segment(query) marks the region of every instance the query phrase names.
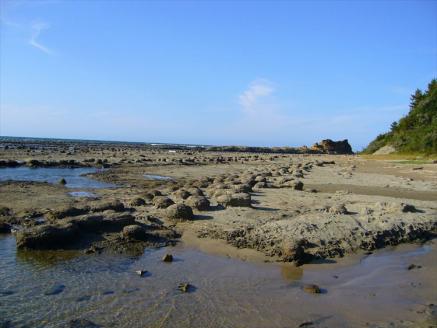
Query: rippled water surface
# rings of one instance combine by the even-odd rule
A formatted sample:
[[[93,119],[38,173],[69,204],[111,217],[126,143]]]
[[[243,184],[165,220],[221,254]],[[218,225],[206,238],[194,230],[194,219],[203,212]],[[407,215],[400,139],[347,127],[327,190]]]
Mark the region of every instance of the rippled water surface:
[[[39,168],[18,167],[14,168],[0,168],[0,181],[14,180],[17,181],[32,181],[41,182],[58,183],[60,179],[64,178],[67,182],[66,187],[73,188],[108,188],[115,187],[115,185],[95,180],[83,175],[97,172],[99,170],[95,168]]]
[[[405,269],[411,259],[427,253],[429,249],[420,246],[411,251],[390,252],[368,257],[356,265],[322,270],[296,268],[286,265],[248,263],[223,257],[209,255],[194,249],[181,246],[175,248],[147,251],[140,257],[105,255],[84,255],[71,252],[16,252],[14,236],[0,234],[0,318],[19,327],[67,327],[71,319],[85,318],[105,327],[294,327],[309,321],[319,327],[346,327],[365,326],[367,320],[378,322],[402,318],[409,315],[409,309],[421,300],[401,287],[410,283],[409,271]],[[304,282],[318,283],[328,292],[320,295],[306,294],[301,288]],[[190,282],[195,288],[189,293],[181,293],[176,286],[181,282]],[[173,263],[164,263],[159,259],[170,250],[176,259]],[[134,270],[148,270],[151,274],[140,278]]]

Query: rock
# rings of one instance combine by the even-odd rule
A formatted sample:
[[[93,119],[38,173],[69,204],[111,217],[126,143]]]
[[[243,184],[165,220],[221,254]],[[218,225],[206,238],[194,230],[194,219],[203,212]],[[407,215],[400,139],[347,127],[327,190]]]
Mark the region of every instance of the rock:
[[[76,237],[79,231],[76,225],[69,223],[62,225],[45,225],[37,226],[28,230],[18,231],[16,235],[17,248],[40,249],[58,249],[71,243]]]
[[[9,208],[4,206],[0,206],[0,216],[6,216],[10,215],[10,211],[11,212]]]
[[[124,238],[128,240],[132,240],[143,241],[147,239],[147,235],[146,231],[142,226],[138,225],[128,225],[123,228],[122,233],[123,238]]]
[[[88,207],[78,208],[72,206],[66,207],[60,209],[54,210],[52,210],[45,215],[49,221],[54,221],[65,218],[66,217],[70,217],[82,215],[88,213],[90,209]]]
[[[67,181],[63,178],[61,178],[58,183],[62,185],[66,185],[67,183]]]
[[[297,182],[294,182],[293,187],[294,190],[302,191],[303,190],[303,186],[304,186],[303,182],[299,181],[295,181]]]
[[[130,203],[130,206],[141,206],[146,205],[146,201],[143,199],[139,197],[132,199]]]
[[[419,269],[423,266],[412,264],[410,264],[407,268],[407,270]]]
[[[221,205],[225,206],[226,207],[251,207],[251,198],[250,194],[242,193],[238,193],[236,194],[228,195],[224,195],[217,197],[217,202]]]
[[[68,327],[71,328],[100,328],[100,326],[86,319],[76,319],[70,321]]]
[[[164,209],[174,204],[174,202],[169,198],[165,196],[155,196],[153,200],[153,204],[156,208],[160,209]]]
[[[81,232],[117,232],[121,230],[126,226],[135,224],[135,217],[129,214],[122,214],[110,212],[105,212],[105,215],[89,215],[71,219],[68,221],[78,226]]]
[[[302,239],[298,241],[293,243],[283,242],[282,249],[282,257],[283,261],[288,262],[294,262],[298,266],[307,263],[311,262],[314,258],[314,256],[305,250],[309,248],[313,245],[306,239]]]
[[[91,206],[91,211],[96,212],[102,212],[107,210],[111,210],[117,212],[121,212],[125,211],[125,206],[119,200],[115,200],[113,201],[107,202],[96,205],[92,207]]]
[[[138,270],[134,272],[140,276],[144,276],[148,274],[148,271],[146,270]]]
[[[51,295],[55,295],[59,294],[63,292],[65,288],[65,285],[61,284],[54,286],[45,292],[44,295],[51,296]]]
[[[409,212],[413,213],[418,212],[418,211],[414,205],[401,203],[400,206],[401,211],[404,213],[409,213]]]
[[[186,204],[193,208],[198,210],[201,211],[206,211],[210,209],[210,203],[208,199],[206,197],[202,196],[191,196],[186,200]]]
[[[320,294],[321,292],[321,290],[319,286],[314,284],[307,284],[303,286],[303,290],[308,293],[316,294]]]
[[[186,293],[190,291],[193,287],[191,284],[187,283],[179,283],[178,287],[178,291],[179,290],[182,292]]]
[[[193,212],[191,207],[187,205],[183,204],[173,204],[166,209],[166,214],[168,218],[176,220],[191,220],[193,217]]]
[[[323,140],[319,143],[314,144],[311,148],[312,151],[315,151],[319,153],[334,154],[353,154],[353,153],[352,149],[347,139],[340,141],[334,141],[330,139],[325,139],[327,140]]]
[[[0,233],[10,233],[11,231],[11,227],[8,223],[4,222],[1,222],[0,220]]]
[[[173,257],[172,254],[165,254],[162,259],[163,262],[171,262],[173,261]]]
[[[172,195],[178,199],[186,199],[192,195],[188,192],[189,191],[182,189],[180,189],[176,191]]]
[[[329,208],[328,212],[332,214],[339,215],[348,214],[348,210],[346,208],[344,204],[336,204],[330,207]]]

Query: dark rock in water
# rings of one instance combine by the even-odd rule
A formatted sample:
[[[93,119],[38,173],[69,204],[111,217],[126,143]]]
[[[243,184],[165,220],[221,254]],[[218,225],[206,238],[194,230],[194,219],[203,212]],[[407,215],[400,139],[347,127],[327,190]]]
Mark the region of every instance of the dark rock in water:
[[[407,268],[407,270],[419,269],[423,267],[420,265],[410,264]]]
[[[11,231],[11,227],[8,223],[4,222],[0,222],[0,233],[10,233]]]
[[[115,292],[110,290],[109,291],[105,291],[104,290],[103,295],[110,295],[115,294]]]
[[[17,327],[9,320],[5,321],[0,321],[0,328],[12,328]]]
[[[314,260],[314,255],[305,251],[313,245],[305,239],[301,239],[296,243],[291,245],[285,244],[283,245],[283,249],[282,253],[283,261],[290,262],[294,262],[298,266],[303,264],[308,263]]]
[[[188,283],[180,283],[178,286],[178,290],[180,290],[182,292],[186,293],[192,291],[193,291],[194,288],[195,287]]]
[[[298,327],[309,327],[314,325],[314,323],[310,321],[305,322],[301,323]]]
[[[128,240],[134,240],[143,241],[147,239],[147,236],[146,231],[143,226],[137,225],[128,225],[123,228],[122,233],[122,237]]]
[[[71,328],[97,328],[102,327],[86,319],[76,319],[70,321],[68,327]]]
[[[166,209],[166,214],[168,218],[175,220],[191,220],[193,217],[193,212],[191,207],[187,205],[183,204],[173,204]]]
[[[172,254],[165,254],[163,258],[162,257],[162,261],[167,262],[172,262],[173,260],[173,258]]]
[[[67,183],[67,181],[63,178],[61,178],[58,183],[62,185],[66,185]]]
[[[78,297],[76,300],[76,302],[78,302],[87,301],[91,299],[91,296],[89,295],[83,295],[85,296]]]
[[[14,292],[9,290],[3,290],[5,291],[0,291],[0,296],[6,296],[14,294]]]
[[[144,276],[148,276],[149,274],[150,273],[146,270],[138,270],[136,271],[135,272],[135,273],[142,277]]]
[[[69,223],[62,225],[43,225],[34,227],[34,228],[17,232],[16,237],[17,248],[42,249],[58,249],[71,243],[77,235],[79,231],[76,225]]]
[[[322,292],[322,291],[318,285],[312,284],[308,284],[303,286],[303,290],[308,293],[317,294],[323,293]]]
[[[44,295],[49,295],[47,296],[55,295],[59,294],[63,292],[65,288],[65,285],[59,284],[61,285],[56,285],[54,286],[50,289],[45,292]]]

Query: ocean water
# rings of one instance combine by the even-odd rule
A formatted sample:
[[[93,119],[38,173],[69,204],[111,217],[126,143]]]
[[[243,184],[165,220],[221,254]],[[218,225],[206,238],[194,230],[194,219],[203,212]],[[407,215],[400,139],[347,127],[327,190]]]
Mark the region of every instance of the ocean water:
[[[58,183],[63,177],[67,183],[65,186],[69,188],[112,188],[116,186],[114,184],[98,181],[84,175],[98,172],[98,169],[94,168],[32,168],[21,166],[22,167],[6,168],[0,168],[0,181],[6,181],[10,180],[17,181],[32,181],[39,182]]]

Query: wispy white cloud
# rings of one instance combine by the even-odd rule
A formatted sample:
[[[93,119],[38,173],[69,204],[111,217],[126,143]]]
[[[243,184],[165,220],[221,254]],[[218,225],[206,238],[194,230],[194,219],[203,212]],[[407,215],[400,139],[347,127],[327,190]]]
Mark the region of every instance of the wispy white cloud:
[[[273,94],[275,90],[273,83],[268,80],[264,79],[256,79],[250,83],[247,89],[239,95],[239,104],[241,105],[242,109],[249,112],[253,112],[257,107],[261,99],[265,98]]]
[[[31,25],[31,35],[29,40],[29,44],[32,46],[49,55],[53,55],[53,51],[47,47],[42,44],[39,40],[42,31],[46,30],[50,28],[50,25],[44,22],[37,21],[39,22],[33,22]]]

